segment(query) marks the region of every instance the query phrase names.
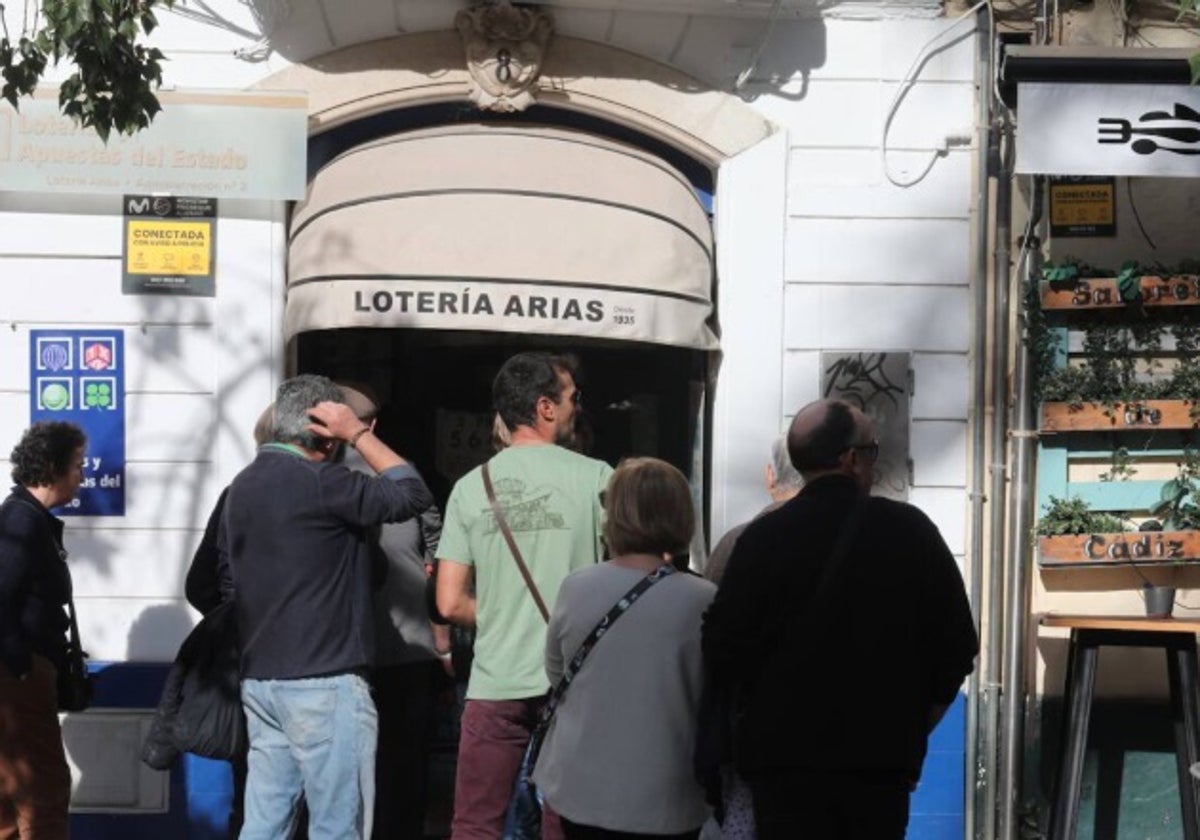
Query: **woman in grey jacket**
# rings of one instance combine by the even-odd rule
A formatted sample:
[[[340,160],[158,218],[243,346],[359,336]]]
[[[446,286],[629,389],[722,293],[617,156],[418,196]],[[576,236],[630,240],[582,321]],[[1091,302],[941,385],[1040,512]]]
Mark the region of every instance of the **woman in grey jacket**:
[[[708,813],[703,791],[693,776],[692,757],[701,684],[700,618],[715,594],[715,586],[695,575],[671,574],[646,591],[598,640],[556,710],[533,776],[549,805],[562,817],[565,838],[695,838]],[[636,458],[621,463],[606,490],[604,536],[613,559],[569,575],[558,593],[547,636],[546,669],[551,682],[556,684],[581,643],[612,606],[642,578],[674,559],[685,559],[696,521],[687,480],[676,468],[655,458]]]

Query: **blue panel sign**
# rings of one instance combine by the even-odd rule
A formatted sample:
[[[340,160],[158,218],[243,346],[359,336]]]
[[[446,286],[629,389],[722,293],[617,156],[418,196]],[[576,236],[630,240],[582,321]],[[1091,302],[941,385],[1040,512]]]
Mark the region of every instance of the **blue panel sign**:
[[[125,515],[125,411],[123,330],[32,330],[30,336],[30,370],[31,422],[53,420],[73,422],[83,429],[88,439],[83,481],[77,499],[55,512],[62,515],[121,516]]]

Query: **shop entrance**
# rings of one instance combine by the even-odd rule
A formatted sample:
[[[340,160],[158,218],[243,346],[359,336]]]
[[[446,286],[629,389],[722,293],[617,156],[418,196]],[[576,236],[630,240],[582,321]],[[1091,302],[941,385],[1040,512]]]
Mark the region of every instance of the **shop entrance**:
[[[704,422],[708,354],[701,351],[639,343],[563,337],[478,332],[359,328],[305,332],[297,337],[298,372],[321,373],[337,380],[366,383],[379,395],[383,410],[380,417],[381,436],[417,465],[442,506],[455,480],[491,455],[491,383],[503,360],[516,353],[530,349],[573,353],[580,359],[582,407],[578,446],[582,452],[615,465],[623,456],[650,455],[669,461],[686,474],[696,489],[697,502],[704,498]]]

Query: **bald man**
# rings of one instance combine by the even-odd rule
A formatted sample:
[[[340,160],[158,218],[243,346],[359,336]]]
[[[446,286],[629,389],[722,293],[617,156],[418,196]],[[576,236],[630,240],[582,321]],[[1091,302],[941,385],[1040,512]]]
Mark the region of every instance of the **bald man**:
[[[844,401],[820,400],[799,410],[788,433],[788,452],[805,485],[797,497],[752,522],[737,540],[718,594],[705,617],[702,640],[705,661],[717,685],[740,696],[734,736],[736,769],[750,784],[759,840],[794,837],[801,826],[807,838],[862,838],[903,840],[907,823],[909,794],[919,778],[929,736],[972,669],[979,645],[960,572],[936,526],[914,506],[868,495],[879,448],[869,417]]]

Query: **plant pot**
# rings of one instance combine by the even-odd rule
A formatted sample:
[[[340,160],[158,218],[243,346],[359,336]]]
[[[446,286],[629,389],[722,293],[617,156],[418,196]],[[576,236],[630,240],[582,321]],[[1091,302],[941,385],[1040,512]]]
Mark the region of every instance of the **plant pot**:
[[[1176,588],[1172,586],[1156,586],[1145,582],[1143,589],[1147,617],[1153,618],[1169,618],[1172,614],[1174,604]]]

